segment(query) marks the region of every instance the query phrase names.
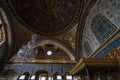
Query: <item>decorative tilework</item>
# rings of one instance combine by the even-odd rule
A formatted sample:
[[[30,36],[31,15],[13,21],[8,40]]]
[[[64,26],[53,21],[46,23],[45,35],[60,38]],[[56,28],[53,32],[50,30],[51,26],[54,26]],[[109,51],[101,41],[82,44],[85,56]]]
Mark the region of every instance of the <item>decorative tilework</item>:
[[[106,17],[107,18],[114,24],[118,27],[120,27],[120,0],[108,0],[107,3],[104,2],[106,0],[103,0],[103,4],[102,7],[103,7],[101,11],[103,15],[104,14]],[[106,8],[105,6],[106,5]]]
[[[108,53],[113,49],[119,46],[120,46],[120,37],[117,39],[107,47],[99,53],[97,53],[99,54],[94,57],[96,58],[100,58],[104,56]]]
[[[92,8],[88,14],[85,24],[83,33],[82,44],[82,52],[84,56],[85,54],[84,47],[84,43],[87,41],[91,47],[92,52],[90,54],[96,51],[101,45],[101,44],[105,43],[103,42],[108,40],[107,37],[111,37],[113,36],[109,36],[113,33],[114,33],[115,29],[120,27],[120,0],[97,0],[97,1]],[[95,20],[94,20],[97,24],[95,25],[97,26],[96,30],[92,29],[91,30],[91,25],[93,25],[92,22],[93,24],[93,20],[97,15],[98,17],[98,21],[97,19]],[[117,26],[115,27],[117,28],[113,28],[114,27],[113,25]],[[94,27],[96,26],[92,26]],[[86,55],[85,57],[87,57]],[[100,14],[102,15],[99,15]],[[100,25],[97,25],[98,24]],[[111,27],[112,26],[112,29]]]
[[[90,46],[88,42],[85,42],[84,45],[84,50],[86,55],[88,56],[92,51]]]
[[[96,37],[101,44],[105,39],[109,37],[111,33],[112,34],[116,29],[116,28],[113,24],[100,14],[97,14],[93,19],[93,20],[91,24],[91,29]]]
[[[53,74],[56,72],[60,72],[58,73],[62,74],[66,72],[74,67],[74,64],[55,64],[57,65],[53,64],[27,64],[27,63],[23,65],[19,64],[17,64],[9,65],[5,67],[5,70],[12,69],[16,70],[18,74],[23,74],[25,72],[29,72],[31,74],[35,74],[37,71],[42,70],[48,71],[48,73]]]
[[[109,59],[119,59],[120,57],[120,46],[116,48],[111,51],[102,58]]]

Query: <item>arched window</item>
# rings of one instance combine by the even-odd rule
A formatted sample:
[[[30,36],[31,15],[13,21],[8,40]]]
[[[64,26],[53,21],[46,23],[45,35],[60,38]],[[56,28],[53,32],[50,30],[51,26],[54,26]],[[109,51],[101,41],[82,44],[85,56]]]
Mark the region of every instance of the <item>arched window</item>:
[[[31,80],[31,78],[29,72],[26,72],[24,73],[18,77],[18,80]]]
[[[34,74],[33,76],[31,76],[30,80],[35,80],[35,76],[36,77]]]
[[[2,13],[0,13],[0,45],[2,45],[5,41],[5,21],[4,21]]]
[[[18,80],[25,80],[26,75],[21,75]]]

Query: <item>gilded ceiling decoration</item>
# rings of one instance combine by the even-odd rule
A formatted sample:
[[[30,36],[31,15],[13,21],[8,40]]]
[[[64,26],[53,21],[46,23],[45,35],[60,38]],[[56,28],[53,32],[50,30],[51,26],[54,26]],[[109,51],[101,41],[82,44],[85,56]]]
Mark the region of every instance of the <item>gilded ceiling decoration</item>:
[[[14,62],[39,62],[43,63],[41,62],[46,63],[57,63],[55,62],[60,63],[75,63],[75,61],[71,60],[72,59],[68,56],[70,55],[67,55],[65,51],[61,49],[61,48],[54,45],[48,44],[44,44],[46,45],[42,45],[37,47],[36,46],[37,52],[35,55],[33,54],[34,55],[33,57],[30,53],[28,56],[28,59],[25,54],[23,54],[21,55],[25,57],[20,57],[19,56],[20,55],[17,55],[10,59],[12,60],[9,61]],[[48,55],[47,52],[50,51],[53,53],[50,55]],[[29,53],[32,52],[34,51],[29,51]],[[18,60],[18,56],[20,58]],[[32,60],[29,59],[30,57],[31,59]],[[20,50],[19,52],[21,53]]]
[[[69,48],[67,49],[65,45],[63,45],[56,41],[56,42],[53,40],[47,40],[49,39],[45,40],[46,39],[41,40],[41,36],[40,38],[39,35],[35,34],[33,34],[30,41],[27,42],[27,44],[22,44],[22,45],[16,53],[17,53],[16,55],[12,57],[10,61],[13,62],[39,62],[43,63],[41,62],[47,63],[45,62],[49,63],[47,62],[52,63],[72,63],[76,62],[75,59],[74,55],[71,52]]]
[[[106,55],[103,57],[106,59],[119,59],[120,57],[120,46],[114,49]]]
[[[83,0],[79,1],[81,0],[53,0],[55,1],[51,0],[5,0],[5,3],[6,1],[8,7],[17,18],[20,22],[28,28],[35,32],[45,36],[57,36],[63,34],[72,29],[78,20],[80,13],[82,6],[81,8],[81,3],[79,3]]]
[[[10,22],[11,19],[8,17],[9,15],[8,16],[9,12],[8,11],[4,9],[0,6],[0,55],[1,53],[0,58],[4,57],[4,59],[8,59],[9,55],[8,57],[9,54],[10,56],[12,47],[12,40],[13,42],[12,38],[13,40],[13,35],[11,33],[13,29],[11,28],[12,24],[10,24],[11,20]],[[4,52],[5,54],[3,54]],[[7,56],[6,54],[7,54],[8,54]]]
[[[6,38],[4,37],[6,37],[5,32],[5,28],[4,27],[6,26],[6,22],[4,20],[2,13],[0,11],[0,46],[5,42]]]
[[[37,47],[38,51],[38,53],[35,58],[37,60],[48,60],[48,61],[52,60],[53,62],[53,60],[64,61],[71,61],[70,57],[60,48],[56,46],[48,44],[45,44],[47,45]],[[52,55],[47,55],[47,51],[50,50],[52,51]]]
[[[76,33],[78,24],[76,24],[72,30],[65,34],[61,36],[60,36],[56,38],[62,41],[68,45],[74,50],[75,50],[76,45],[75,47],[76,41],[75,43],[76,39]]]

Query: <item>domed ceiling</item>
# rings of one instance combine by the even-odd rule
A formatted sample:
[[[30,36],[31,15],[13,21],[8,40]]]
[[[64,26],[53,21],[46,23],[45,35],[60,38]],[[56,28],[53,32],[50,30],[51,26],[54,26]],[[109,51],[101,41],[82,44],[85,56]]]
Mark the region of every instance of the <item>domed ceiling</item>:
[[[5,0],[5,1],[12,12],[17,18],[20,22],[28,28],[35,32],[45,36],[57,36],[63,34],[72,29],[78,20],[80,13],[81,6],[80,4],[80,0]]]

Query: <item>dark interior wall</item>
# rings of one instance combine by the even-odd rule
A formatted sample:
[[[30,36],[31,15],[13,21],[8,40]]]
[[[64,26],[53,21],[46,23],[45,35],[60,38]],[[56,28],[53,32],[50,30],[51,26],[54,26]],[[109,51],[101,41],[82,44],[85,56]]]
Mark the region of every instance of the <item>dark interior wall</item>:
[[[96,80],[98,79],[105,80],[119,80],[120,79],[119,74],[119,68],[117,67],[113,67],[115,68],[108,68],[95,71],[91,73],[91,76],[92,80]]]
[[[7,57],[7,53],[5,53],[6,48],[7,44],[6,42],[4,43],[0,46],[0,61],[4,60],[5,58],[6,55]]]

